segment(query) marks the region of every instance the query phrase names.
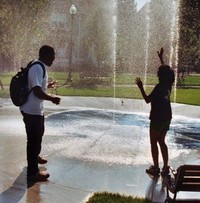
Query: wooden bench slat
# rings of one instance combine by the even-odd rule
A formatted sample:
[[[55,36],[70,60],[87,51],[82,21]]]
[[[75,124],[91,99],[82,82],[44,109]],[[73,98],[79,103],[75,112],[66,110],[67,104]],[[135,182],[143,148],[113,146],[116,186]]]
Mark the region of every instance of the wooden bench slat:
[[[191,177],[189,178],[184,178],[183,180],[183,184],[185,181],[185,183],[189,182],[187,183],[199,183],[200,185],[200,178]]]
[[[200,165],[182,165],[181,167],[186,170],[191,170],[189,169],[194,170],[200,170]]]
[[[182,185],[179,189],[178,187],[177,191],[187,191],[196,192],[200,192],[200,185],[195,185],[197,186],[190,184],[186,184],[188,185]]]
[[[184,176],[199,176],[200,178],[200,171],[185,171]]]

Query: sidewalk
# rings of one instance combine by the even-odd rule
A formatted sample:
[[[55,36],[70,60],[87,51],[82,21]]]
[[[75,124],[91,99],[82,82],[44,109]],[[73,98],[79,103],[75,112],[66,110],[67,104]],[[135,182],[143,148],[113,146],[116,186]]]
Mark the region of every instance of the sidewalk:
[[[149,165],[149,163],[139,165],[111,164],[104,162],[89,161],[65,156],[69,149],[65,143],[71,140],[64,140],[64,137],[52,136],[44,135],[42,154],[48,159],[47,165],[41,167],[41,170],[48,170],[51,175],[48,182],[44,183],[37,183],[27,188],[26,179],[26,138],[24,130],[24,125],[20,114],[18,108],[14,107],[8,100],[0,99],[0,155],[0,203],[14,203],[18,202],[23,203],[82,203],[95,192],[108,191],[128,195],[147,197],[151,199],[155,202],[164,202],[165,196],[165,190],[162,190],[162,184],[160,180],[156,183],[147,176],[144,171]],[[139,100],[123,99],[123,103],[121,99],[86,97],[62,97],[61,105],[55,106],[49,102],[45,103],[46,109],[45,111],[46,115],[57,112],[62,112],[71,109],[91,108],[106,109],[111,109],[123,111],[140,112],[149,112],[149,106]],[[177,104],[172,104],[176,115],[183,115],[192,118],[200,118],[200,107]],[[188,154],[181,155],[176,159],[172,160],[171,163],[175,168],[182,163],[187,163],[200,164],[200,153],[198,149],[192,151],[188,151]],[[74,152],[78,152],[82,149],[72,145]]]

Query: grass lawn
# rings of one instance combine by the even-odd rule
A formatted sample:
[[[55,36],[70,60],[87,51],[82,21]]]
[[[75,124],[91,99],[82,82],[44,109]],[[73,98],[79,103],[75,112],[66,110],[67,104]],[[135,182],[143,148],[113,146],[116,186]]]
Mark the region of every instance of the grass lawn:
[[[107,97],[125,98],[138,99],[142,99],[141,95],[138,89],[134,84],[135,79],[139,75],[123,75],[125,74],[116,75],[115,81],[116,86],[114,87],[112,82],[114,79],[113,77],[110,84],[104,84],[96,86],[94,84],[88,85],[82,85],[80,80],[79,73],[72,73],[73,83],[69,86],[65,86],[57,88],[57,94],[64,96],[84,96]],[[177,88],[176,91],[172,91],[171,99],[174,103],[174,93],[176,94],[176,100],[175,102],[180,103],[195,105],[200,105],[200,88],[197,87],[200,86],[200,75],[192,75],[190,76],[186,76],[184,80],[184,84],[181,88]],[[5,87],[3,91],[0,88],[0,97],[9,98],[9,85],[11,78],[15,73],[0,73],[0,78]],[[50,72],[48,76],[58,81],[59,84],[64,84],[67,77],[67,73],[57,72]],[[157,77],[153,76],[147,76],[147,85],[146,90],[147,94],[150,93],[153,87],[157,82]]]
[[[100,193],[94,193],[94,195],[85,203],[151,203],[151,201],[147,200],[143,199],[145,198],[140,198],[136,197],[128,196],[117,194],[110,193],[104,192]]]
[[[138,88],[134,87],[116,87],[114,91],[114,88],[110,86],[105,86],[105,87],[85,88],[80,88],[64,87],[58,88],[58,95],[67,96],[86,96],[107,97],[126,98],[137,99],[142,99],[142,97]],[[175,101],[176,103],[180,103],[194,105],[200,105],[200,89],[196,88],[179,88],[175,90],[177,91],[172,90],[171,99],[172,102],[174,102],[174,93],[176,94]],[[147,93],[150,93],[153,87],[147,87],[146,90]]]
[[[200,89],[190,88],[183,88],[181,89],[177,89],[176,100],[177,103],[181,103],[195,105],[200,105]]]

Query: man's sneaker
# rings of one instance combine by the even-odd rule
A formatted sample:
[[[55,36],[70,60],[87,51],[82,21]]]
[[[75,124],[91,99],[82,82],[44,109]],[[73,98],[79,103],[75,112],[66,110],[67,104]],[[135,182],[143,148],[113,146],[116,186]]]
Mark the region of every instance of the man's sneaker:
[[[168,167],[164,169],[165,168],[162,169],[161,174],[163,176],[167,176],[169,173],[169,165]]]
[[[50,174],[41,172],[39,172],[33,175],[28,175],[27,178],[28,181],[41,182],[47,181],[50,176]]]
[[[38,163],[41,164],[46,164],[47,162],[47,160],[39,156],[38,157]]]
[[[154,167],[155,166],[150,166],[149,169],[146,169],[146,173],[147,173],[154,176],[159,176],[160,172],[160,168]]]

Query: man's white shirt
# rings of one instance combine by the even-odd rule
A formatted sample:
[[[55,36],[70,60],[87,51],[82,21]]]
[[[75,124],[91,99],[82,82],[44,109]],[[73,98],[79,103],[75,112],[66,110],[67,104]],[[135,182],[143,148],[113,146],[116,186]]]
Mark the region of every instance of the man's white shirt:
[[[29,90],[36,86],[40,86],[45,93],[47,89],[47,86],[48,76],[45,64],[43,62],[45,69],[45,75],[43,78],[44,71],[41,65],[40,64],[36,64],[30,67],[28,74],[28,84]],[[20,107],[20,110],[24,112],[25,113],[33,115],[43,115],[44,111],[43,112],[44,106],[43,107],[44,100],[40,99],[34,95],[33,91],[31,91],[31,92],[26,103]],[[42,63],[41,61],[37,60],[33,61],[35,62],[38,61]]]

